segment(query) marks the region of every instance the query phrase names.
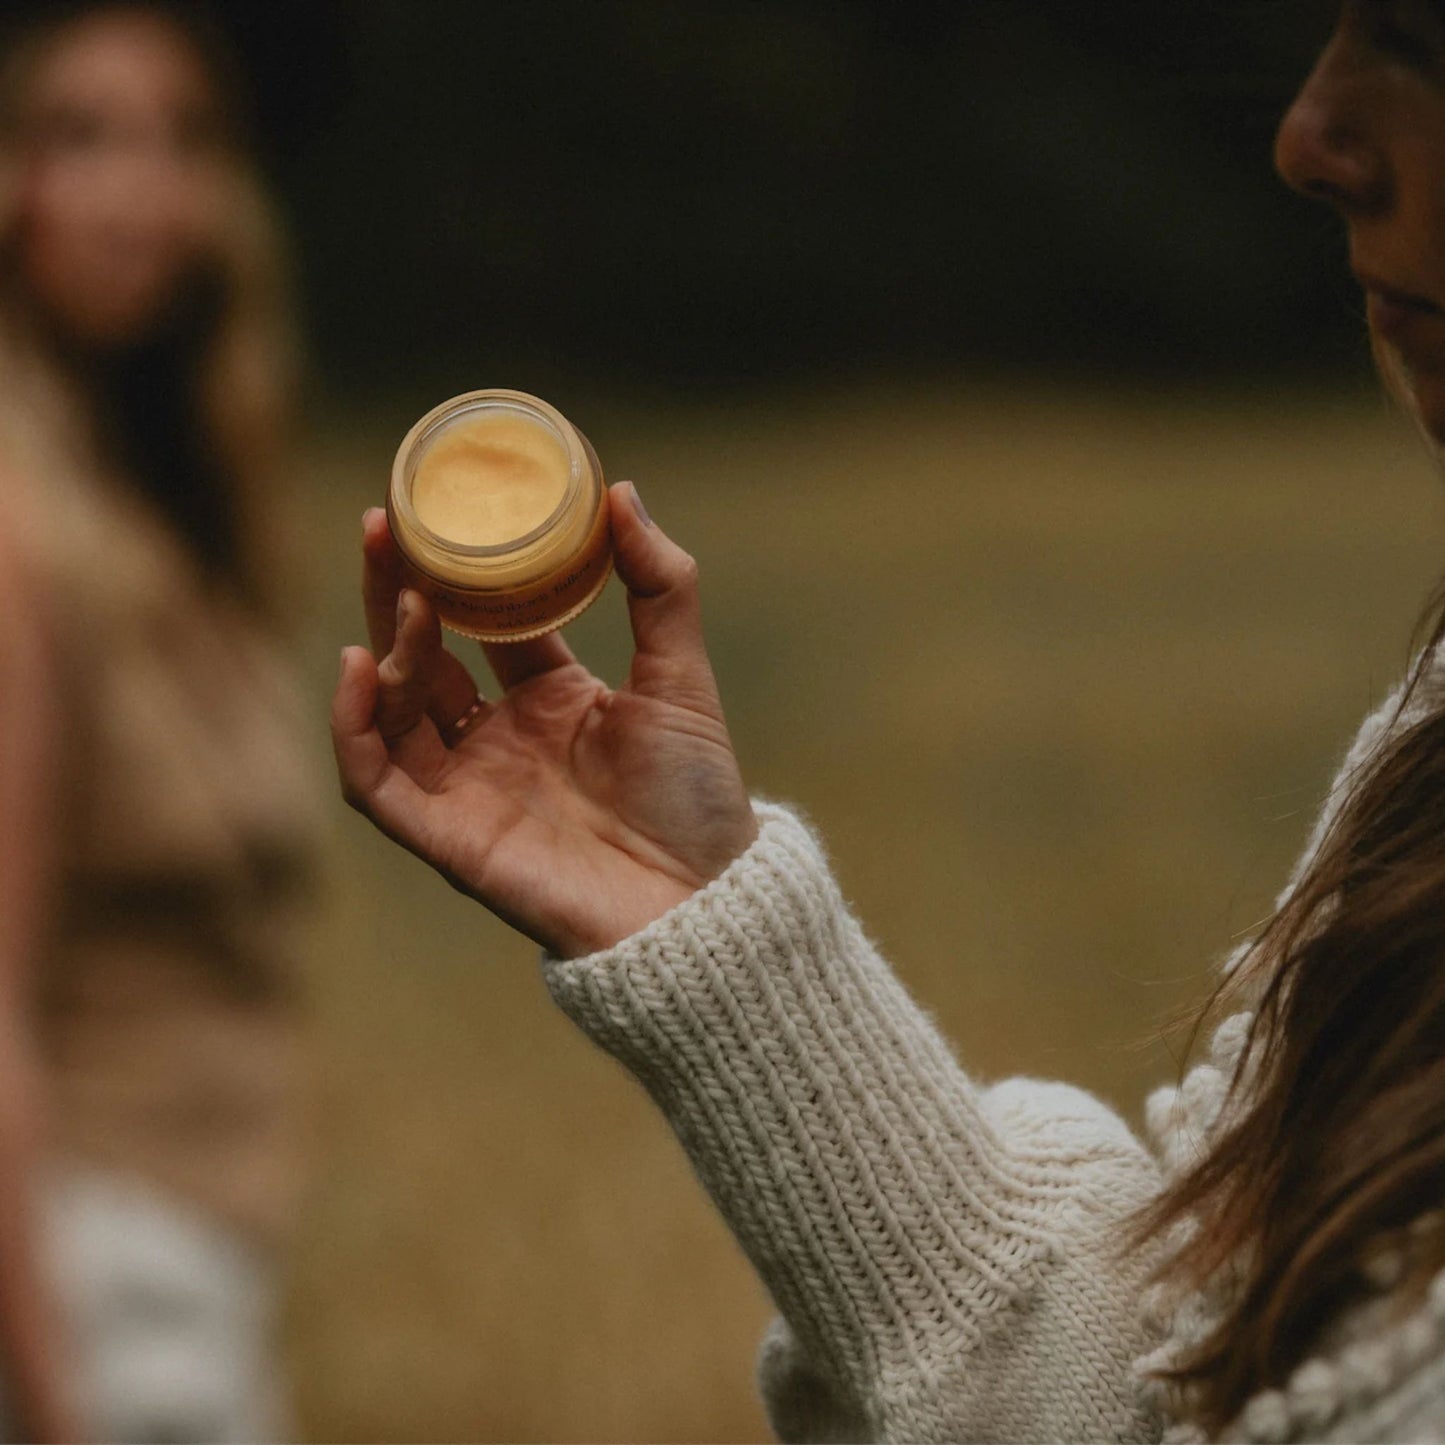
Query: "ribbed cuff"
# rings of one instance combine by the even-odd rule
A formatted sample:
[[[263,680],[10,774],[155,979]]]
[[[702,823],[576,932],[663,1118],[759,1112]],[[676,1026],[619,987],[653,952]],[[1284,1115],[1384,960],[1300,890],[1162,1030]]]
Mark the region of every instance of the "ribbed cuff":
[[[838,1379],[921,1363],[922,1348],[963,1351],[979,1341],[987,1320],[1018,1295],[1049,1246],[1048,1213],[1058,1207],[1061,1178],[1044,1166],[1010,1159],[978,1106],[978,1094],[932,1025],[868,942],[845,906],[816,838],[788,809],[758,803],[759,837],[718,879],[617,947],[574,960],[544,958],[545,979],[560,1007],[647,1086],[683,1142],[700,1176],[811,1356]]]

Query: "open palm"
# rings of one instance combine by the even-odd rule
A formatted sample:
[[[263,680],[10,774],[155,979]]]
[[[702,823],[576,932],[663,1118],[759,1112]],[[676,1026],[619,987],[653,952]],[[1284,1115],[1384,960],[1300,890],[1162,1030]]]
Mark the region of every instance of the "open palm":
[[[695,569],[689,557],[641,515],[629,483],[609,493],[618,573],[627,588],[636,649],[628,679],[615,691],[591,675],[556,634],[525,643],[484,648],[501,691],[496,701],[477,703],[478,691],[461,660],[443,648],[437,618],[422,595],[402,588],[403,571],[382,512],[368,513],[364,523],[364,596],[372,649],[346,648],[332,712],[333,739],[344,793],[377,826],[527,935],[565,957],[609,946],[646,925],[722,871],[755,837],[756,827],[732,749],[702,638]]]

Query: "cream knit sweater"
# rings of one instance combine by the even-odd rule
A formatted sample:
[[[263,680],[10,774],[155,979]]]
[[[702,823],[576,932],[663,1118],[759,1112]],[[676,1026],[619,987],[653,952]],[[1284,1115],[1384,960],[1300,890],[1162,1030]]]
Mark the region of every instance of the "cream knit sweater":
[[[674,1127],[701,1178],[769,1289],[781,1315],[762,1343],[760,1386],[777,1432],[788,1441],[1202,1441],[1184,1400],[1150,1380],[1147,1370],[1202,1337],[1229,1299],[1229,1279],[1183,1299],[1144,1284],[1151,1260],[1119,1253],[1120,1224],[1193,1156],[1214,1125],[1245,1037],[1248,1014],[1227,1019],[1180,1088],[1159,1090],[1147,1103],[1151,1151],[1098,1099],[1065,1084],[1018,1078],[984,1087],[961,1068],[936,1029],[878,955],[846,907],[815,836],[787,809],[760,803],[758,841],[715,882],[617,948],[572,961],[544,959],[547,981],[558,1004],[644,1084]],[[1334,1323],[1326,1351],[1300,1368],[1286,1390],[1257,1395],[1223,1437],[1230,1440],[1445,1441],[1445,1276],[1423,1308],[1400,1321],[1389,1308],[1390,1260],[1375,1261],[1379,1300]],[[1305,856],[1317,845],[1347,775],[1380,741],[1395,713],[1394,698],[1364,724]],[[1405,716],[1442,701],[1437,668]]]

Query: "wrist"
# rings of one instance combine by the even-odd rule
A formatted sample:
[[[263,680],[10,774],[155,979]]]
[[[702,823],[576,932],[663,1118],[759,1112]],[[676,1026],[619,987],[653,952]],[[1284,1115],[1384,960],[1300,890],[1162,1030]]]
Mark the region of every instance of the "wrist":
[[[693,897],[701,884],[695,886],[669,878],[660,878],[640,895],[618,903],[605,918],[598,919],[548,947],[557,958],[572,959],[609,950],[648,928]]]
[[[657,872],[642,886],[625,899],[617,899],[606,916],[593,920],[555,941],[542,940],[548,951],[558,958],[572,959],[609,950],[649,928],[686,903],[719,877],[751,848],[758,838],[761,827],[750,806],[745,819],[741,820],[730,847],[720,851],[717,865],[706,875],[687,879]]]

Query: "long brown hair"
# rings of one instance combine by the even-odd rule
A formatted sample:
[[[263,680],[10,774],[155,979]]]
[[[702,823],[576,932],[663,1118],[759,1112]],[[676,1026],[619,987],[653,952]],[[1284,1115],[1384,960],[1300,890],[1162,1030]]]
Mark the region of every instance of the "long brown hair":
[[[207,572],[254,604],[270,599],[279,540],[275,517],[276,480],[289,452],[299,361],[288,261],[281,227],[246,143],[244,110],[232,57],[204,5],[165,4],[162,0],[93,0],[72,4],[55,3],[6,34],[0,73],[0,363],[7,407],[3,443],[12,467],[118,472],[149,497]],[[14,182],[23,161],[34,81],[54,47],[90,16],[119,11],[140,13],[175,30],[201,60],[209,77],[222,136],[217,161],[225,190],[227,221],[185,307],[162,333],[122,355],[95,358],[59,348],[36,333],[12,259],[20,215]]]
[[[1421,624],[1427,637],[1376,746],[1341,783],[1330,820],[1294,886],[1217,992],[1197,1024],[1244,999],[1254,1007],[1248,1037],[1213,1139],[1201,1159],[1140,1215],[1132,1242],[1181,1238],[1158,1273],[1177,1287],[1199,1287],[1222,1270],[1235,1271],[1239,1286],[1233,1306],[1198,1348],[1160,1374],[1183,1390],[1190,1412],[1214,1432],[1232,1420],[1254,1391],[1283,1384],[1331,1320],[1368,1291],[1365,1265],[1383,1249],[1399,1248],[1399,1307],[1416,1302],[1445,1260],[1445,1233],[1417,1228],[1445,1199],[1445,716],[1431,672],[1445,636],[1444,589]]]

